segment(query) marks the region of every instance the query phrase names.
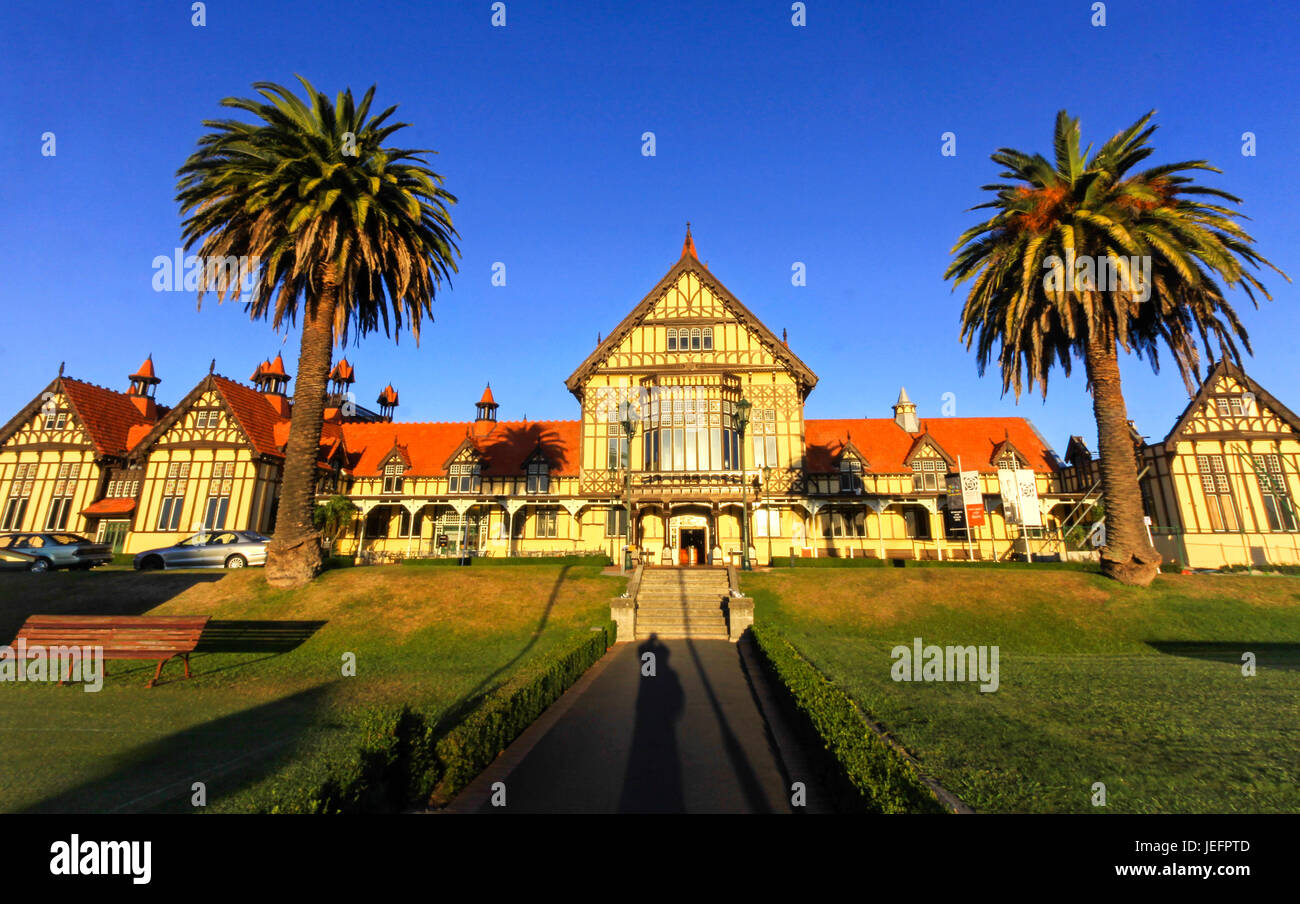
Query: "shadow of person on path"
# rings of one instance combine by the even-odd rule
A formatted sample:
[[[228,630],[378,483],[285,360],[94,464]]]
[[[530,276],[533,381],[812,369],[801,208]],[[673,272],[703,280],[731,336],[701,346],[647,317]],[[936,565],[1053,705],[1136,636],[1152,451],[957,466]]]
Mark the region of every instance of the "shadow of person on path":
[[[675,671],[669,667],[670,650],[654,634],[638,648],[637,666],[641,673],[636,705],[636,718],[618,812],[645,813],[679,813],[685,810],[681,765],[675,725],[683,716],[685,697],[682,685]],[[654,654],[654,675],[646,675],[645,653]]]

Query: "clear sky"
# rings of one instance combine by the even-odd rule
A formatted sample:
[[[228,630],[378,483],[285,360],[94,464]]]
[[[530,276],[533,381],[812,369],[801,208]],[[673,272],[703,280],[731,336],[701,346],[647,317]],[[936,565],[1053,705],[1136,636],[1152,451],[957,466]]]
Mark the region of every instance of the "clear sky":
[[[1151,108],[1158,110],[1154,163],[1205,157],[1225,171],[1206,180],[1242,197],[1259,250],[1294,277],[1300,276],[1298,188],[1300,19],[1290,2],[1110,2],[1099,28],[1089,2],[807,3],[807,25],[794,27],[790,2],[506,2],[506,27],[492,27],[491,2],[209,1],[204,28],[191,25],[190,2],[6,2],[0,13],[0,242],[5,262],[0,301],[5,418],[39,392],[66,360],[68,374],[117,388],[149,352],[155,357],[164,402],[178,400],[217,362],[217,371],[245,380],[260,360],[282,349],[292,371],[299,338],[248,321],[239,305],[196,307],[193,295],[152,291],[153,261],[179,244],[175,173],[226,95],[250,96],[252,81],[293,82],[299,72],[325,92],[378,85],[377,107],[398,103],[407,145],[437,149],[433,165],[460,200],[453,213],[464,254],[453,287],[439,296],[421,344],[373,335],[346,349],[365,405],[390,381],[401,391],[403,420],[463,420],[490,379],[503,419],[575,418],[578,410],[562,381],[675,261],[690,219],[701,259],[822,378],[805,408],[808,417],[887,416],[902,383],[925,416],[939,416],[944,393],[954,393],[957,415],[1024,414],[1062,454],[1068,434],[1096,435],[1082,370],[1016,405],[957,340],[961,299],[942,278],[952,247],[997,170],[987,156],[1001,145],[1050,154],[1053,117],[1061,107],[1080,117],[1085,140],[1098,143]],[[1272,393],[1299,409],[1297,287],[1274,275],[1265,279],[1276,299],[1258,311],[1236,293],[1257,352],[1246,368]],[[1177,372],[1132,359],[1123,365],[1130,414],[1145,435],[1162,438],[1188,399]],[[807,265],[807,286],[790,284],[795,261]],[[940,154],[944,132],[956,133],[956,157]],[[641,135],[655,132],[656,156],[643,157]],[[497,261],[507,265],[504,288],[490,282]],[[1256,156],[1241,154],[1246,131],[1256,134]],[[45,132],[54,132],[56,156],[41,155]]]

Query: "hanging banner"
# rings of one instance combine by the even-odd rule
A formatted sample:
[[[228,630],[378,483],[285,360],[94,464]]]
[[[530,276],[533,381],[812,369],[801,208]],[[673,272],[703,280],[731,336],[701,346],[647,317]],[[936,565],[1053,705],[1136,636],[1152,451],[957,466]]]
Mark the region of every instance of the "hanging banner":
[[[982,527],[985,522],[984,516],[985,512],[978,471],[961,471],[960,476],[961,482],[962,500],[966,516],[967,523],[972,527]]]
[[[1000,469],[998,473],[999,488],[1003,509],[1003,517],[1006,524],[1011,525],[1021,525],[1019,487],[1016,470]]]
[[[946,482],[947,496],[944,517],[946,531],[950,533],[964,531],[966,526],[966,515],[964,509],[961,481],[959,475],[949,475]]]
[[[1037,489],[1035,472],[1029,469],[1019,469],[1015,472],[1017,480],[1019,493],[1021,525],[1027,527],[1042,527],[1043,525]]]

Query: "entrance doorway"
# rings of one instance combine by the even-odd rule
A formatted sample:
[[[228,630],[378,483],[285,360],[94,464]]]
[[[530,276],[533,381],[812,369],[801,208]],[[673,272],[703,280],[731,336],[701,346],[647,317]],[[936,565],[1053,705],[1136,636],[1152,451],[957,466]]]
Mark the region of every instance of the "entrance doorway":
[[[130,521],[104,521],[100,523],[98,531],[97,542],[109,545],[115,555],[122,553],[126,536],[129,531]]]
[[[696,565],[707,564],[708,558],[706,543],[706,532],[704,528],[682,528],[680,534],[679,565]]]

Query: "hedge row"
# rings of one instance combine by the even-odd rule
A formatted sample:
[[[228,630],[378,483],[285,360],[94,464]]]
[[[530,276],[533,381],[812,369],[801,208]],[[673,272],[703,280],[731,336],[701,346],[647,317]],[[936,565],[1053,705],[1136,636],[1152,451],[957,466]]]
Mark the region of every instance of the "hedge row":
[[[1286,575],[1300,575],[1300,565],[1271,564],[1269,565],[1234,565],[1223,567],[1220,571],[1231,574],[1256,572],[1265,573],[1274,573]]]
[[[603,567],[612,563],[608,555],[599,555],[573,555],[542,557],[470,557],[470,561],[474,567],[485,566],[529,565],[593,565]],[[461,560],[453,557],[411,558],[401,560],[401,565],[422,567],[437,566],[458,566]]]
[[[762,661],[775,680],[778,697],[805,750],[809,751],[822,785],[837,808],[845,812],[886,813],[940,813],[947,812],[919,776],[914,766],[869,728],[853,701],[819,672],[772,626],[755,624],[752,630]]]
[[[1032,563],[1020,561],[1009,561],[1005,562],[948,560],[944,561],[861,557],[850,558],[830,557],[805,558],[801,557],[773,556],[772,567],[817,568],[879,568],[896,567],[895,562],[902,562],[905,568],[962,568],[971,569],[982,568],[1012,570],[1023,569],[1042,570],[1046,569],[1087,572],[1100,572],[1099,564],[1091,562],[1036,561]]]
[[[563,651],[546,656],[490,694],[448,730],[409,705],[370,709],[360,716],[361,744],[343,761],[311,767],[291,785],[272,785],[253,806],[254,812],[323,814],[393,812],[428,805],[443,805],[458,793],[606,652],[614,633],[612,623]]]

